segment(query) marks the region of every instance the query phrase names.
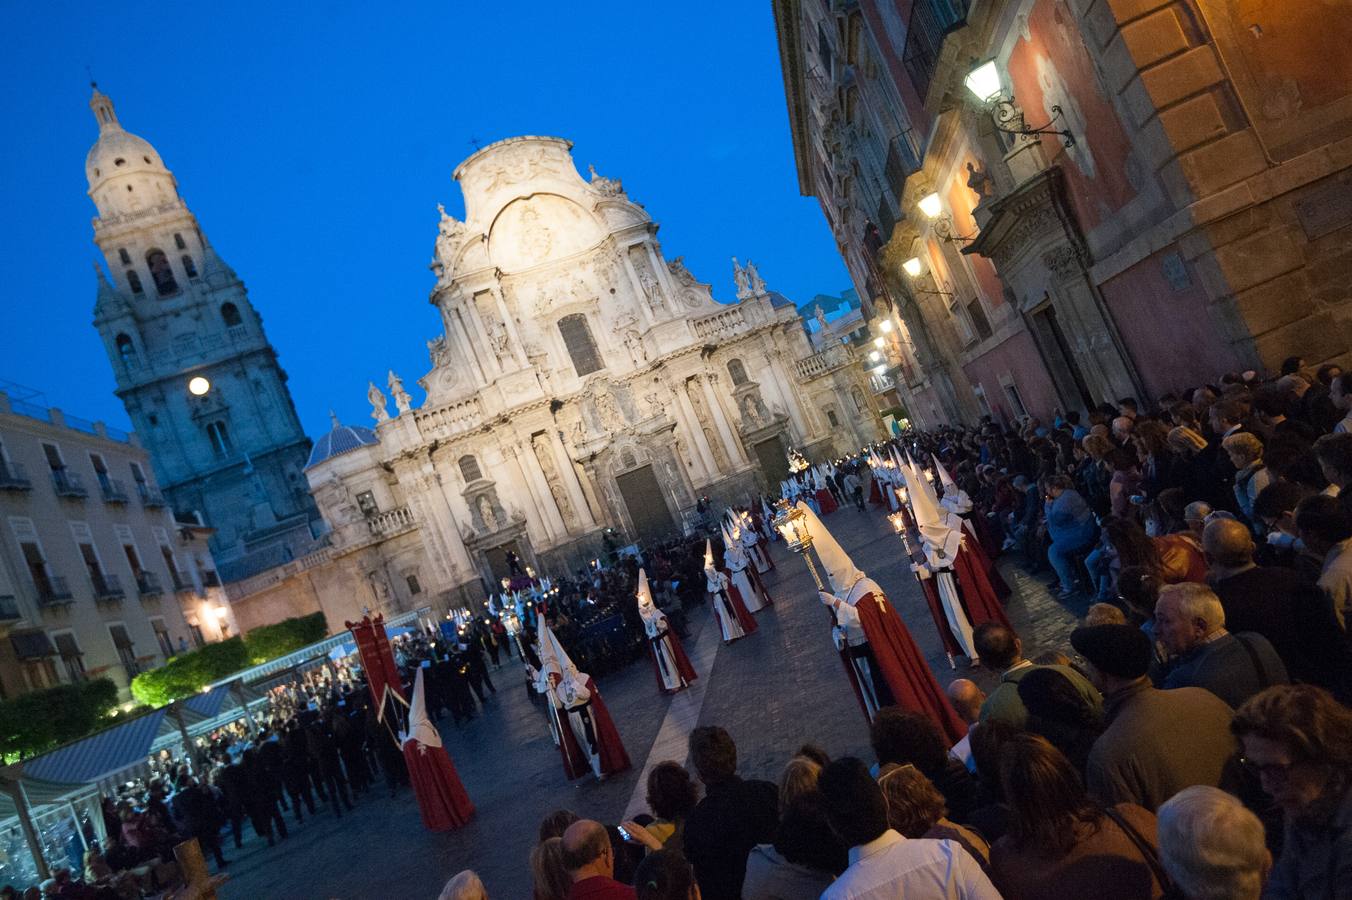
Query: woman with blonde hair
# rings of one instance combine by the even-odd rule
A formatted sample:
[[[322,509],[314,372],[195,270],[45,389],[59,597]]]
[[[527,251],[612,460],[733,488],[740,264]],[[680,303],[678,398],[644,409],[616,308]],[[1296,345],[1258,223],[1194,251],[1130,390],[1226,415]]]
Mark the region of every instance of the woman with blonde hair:
[[[1253,510],[1257,497],[1272,480],[1272,476],[1263,461],[1264,445],[1257,436],[1246,432],[1238,432],[1222,439],[1221,445],[1236,470],[1233,489],[1236,502],[1252,528],[1255,521]]]
[[[797,797],[817,791],[818,778],[823,767],[815,761],[803,756],[794,756],[786,765],[779,782],[779,808],[782,813]]]

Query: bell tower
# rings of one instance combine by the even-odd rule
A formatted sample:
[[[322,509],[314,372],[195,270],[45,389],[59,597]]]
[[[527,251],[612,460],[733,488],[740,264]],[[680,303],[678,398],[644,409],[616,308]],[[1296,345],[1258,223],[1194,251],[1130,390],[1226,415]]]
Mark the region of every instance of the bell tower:
[[[105,259],[107,274],[97,265],[97,291],[94,318],[116,377],[117,389],[140,440],[150,453],[160,484],[177,512],[198,512],[216,531],[211,546],[224,577],[243,577],[266,557],[273,564],[312,545],[311,526],[319,517],[302,473],[310,448],[286,385],[287,379],[240,278],[215,252],[179,194],[176,180],[152,145],[121,127],[112,100],[95,86],[90,103],[100,133],[85,162],[90,196],[98,212],[93,221],[94,240]]]

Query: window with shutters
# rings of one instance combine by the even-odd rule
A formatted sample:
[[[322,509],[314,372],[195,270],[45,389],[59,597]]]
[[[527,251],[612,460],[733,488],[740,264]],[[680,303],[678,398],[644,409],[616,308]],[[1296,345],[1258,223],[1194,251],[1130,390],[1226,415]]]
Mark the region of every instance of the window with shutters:
[[[54,635],[54,643],[69,682],[77,682],[85,680],[86,672],[82,653],[72,633],[60,633]]]
[[[460,458],[459,463],[460,472],[464,481],[468,484],[482,479],[482,472],[476,458],[471,455],[467,455]]]
[[[584,314],[567,315],[558,321],[558,327],[577,376],[582,377],[603,368],[597,348]]]
[[[983,340],[991,336],[993,332],[980,298],[974,298],[967,303],[967,311],[979,340]]]

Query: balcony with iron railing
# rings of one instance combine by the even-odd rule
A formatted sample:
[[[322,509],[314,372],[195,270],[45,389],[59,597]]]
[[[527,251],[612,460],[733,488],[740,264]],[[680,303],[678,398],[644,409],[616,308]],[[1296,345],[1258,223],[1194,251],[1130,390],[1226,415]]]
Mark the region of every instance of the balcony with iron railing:
[[[143,571],[137,574],[136,580],[138,593],[141,598],[148,598],[158,596],[164,592],[159,578],[155,573],[147,571]]]
[[[21,491],[31,490],[32,485],[23,466],[19,463],[7,462],[0,458],[0,490]]]
[[[54,605],[73,601],[73,595],[68,586],[66,579],[61,576],[47,575],[35,581],[35,589],[39,602],[44,605]]]
[[[0,595],[0,624],[11,624],[14,622],[22,620],[24,616],[19,606],[17,598],[13,595],[8,594]]]
[[[90,572],[90,578],[97,601],[119,601],[125,597],[125,592],[122,587],[118,576],[114,574],[108,574],[94,570]]]
[[[916,0],[910,13],[903,52],[903,63],[919,97],[925,98],[938,65],[941,48],[947,35],[965,23],[970,4],[969,0]]]
[[[77,498],[87,497],[88,493],[79,475],[65,468],[52,469],[51,475],[54,488],[57,495],[62,497]]]
[[[138,496],[144,508],[161,508],[166,505],[166,501],[163,495],[157,490],[143,482],[138,482],[137,487]]]
[[[124,504],[128,502],[129,496],[124,485],[120,480],[106,477],[100,477],[100,490],[103,500],[107,503]]]

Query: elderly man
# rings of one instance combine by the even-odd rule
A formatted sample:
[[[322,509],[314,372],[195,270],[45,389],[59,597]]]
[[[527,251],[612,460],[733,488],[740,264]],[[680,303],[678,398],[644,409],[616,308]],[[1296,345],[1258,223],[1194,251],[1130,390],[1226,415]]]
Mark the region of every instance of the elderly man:
[[[1126,446],[1130,440],[1134,426],[1134,422],[1132,418],[1125,415],[1121,415],[1113,419],[1111,425],[1112,436],[1115,442],[1120,446]]]
[[[1169,875],[1186,897],[1225,897],[1234,900],[1258,900],[1272,863],[1262,822],[1233,795],[1212,787],[1194,786],[1185,789],[1165,803],[1158,812],[1158,843],[1160,860]]]
[[[1254,632],[1266,638],[1294,679],[1334,689],[1348,666],[1348,650],[1329,606],[1324,602],[1316,586],[1293,569],[1280,566],[1259,566],[1254,563],[1255,545],[1249,530],[1237,520],[1217,519],[1206,526],[1202,539],[1211,585],[1223,609],[1225,621],[1232,632]]]
[[[1270,686],[1288,683],[1287,673],[1282,661],[1266,638],[1255,632],[1232,634],[1227,630],[1225,612],[1217,595],[1207,586],[1194,583],[1183,583],[1164,587],[1160,593],[1155,612],[1155,634],[1175,659],[1163,677],[1161,686],[1167,689],[1191,686],[1206,688],[1235,709],[1250,697]]]
[[[1077,628],[1070,636],[1071,644],[1088,663],[1092,682],[1103,692],[1107,728],[1094,742],[1087,762],[1086,783],[1089,793],[1106,806],[1129,801],[1153,811],[1182,788],[1197,784],[1220,786],[1236,746],[1229,729],[1233,711],[1213,693],[1193,686],[1164,691],[1153,688],[1147,675],[1152,655],[1150,639],[1139,629],[1129,625],[1101,625]]]
[[[987,694],[972,680],[959,678],[950,683],[946,689],[946,694],[961,719],[967,724],[969,732],[949,750],[949,754],[970,770],[974,768],[970,744],[970,728],[979,720],[981,708],[987,698]]]
[[[634,889],[614,879],[614,851],[606,828],[598,822],[590,820],[579,820],[568,827],[562,836],[562,862],[572,880],[567,900],[636,900],[636,893]]]
[[[981,723],[995,719],[1019,729],[1026,727],[1028,712],[1018,692],[1018,683],[1031,671],[1039,666],[1023,657],[1023,642],[1012,629],[997,623],[983,623],[974,631],[974,641],[983,664],[1001,672],[1000,681],[981,706],[979,716]],[[1049,666],[1065,676],[1090,706],[1096,710],[1101,709],[1102,699],[1096,689],[1078,672],[1068,666],[1054,665]]]

